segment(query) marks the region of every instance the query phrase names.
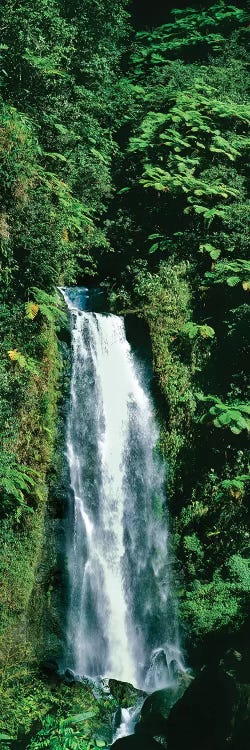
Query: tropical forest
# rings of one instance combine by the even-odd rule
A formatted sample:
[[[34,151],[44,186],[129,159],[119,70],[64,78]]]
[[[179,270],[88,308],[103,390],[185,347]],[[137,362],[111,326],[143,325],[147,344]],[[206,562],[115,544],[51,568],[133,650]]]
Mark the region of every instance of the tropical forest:
[[[2,0],[0,4],[0,482],[0,750],[158,750],[248,750],[250,733],[250,596],[249,457],[250,401],[249,395],[250,291],[248,161],[250,132],[248,41],[250,10],[247,0],[157,0],[150,4],[137,0]]]

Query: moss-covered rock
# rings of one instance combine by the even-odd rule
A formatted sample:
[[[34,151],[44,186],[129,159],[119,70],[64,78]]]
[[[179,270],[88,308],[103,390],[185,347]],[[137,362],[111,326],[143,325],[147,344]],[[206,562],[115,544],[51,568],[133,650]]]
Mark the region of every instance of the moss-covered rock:
[[[143,699],[146,695],[146,693],[136,688],[131,684],[113,679],[109,679],[109,687],[111,695],[112,695],[121,707],[128,707],[137,704],[138,700]]]

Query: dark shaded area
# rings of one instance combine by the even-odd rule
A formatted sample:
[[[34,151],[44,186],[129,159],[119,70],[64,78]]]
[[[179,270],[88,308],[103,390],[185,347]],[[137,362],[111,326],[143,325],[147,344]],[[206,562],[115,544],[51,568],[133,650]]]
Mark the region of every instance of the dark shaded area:
[[[116,741],[112,747],[116,750],[139,750],[149,748],[159,747],[154,738],[156,737],[167,743],[168,750],[204,750],[247,750],[249,737],[249,685],[247,684],[249,672],[249,648],[240,652],[236,650],[230,649],[214,663],[205,665],[191,683],[182,696],[171,709],[169,714],[168,689],[157,691],[147,698],[142,708],[141,721],[136,726],[135,735]]]
[[[146,27],[153,27],[169,21],[170,11],[175,8],[186,8],[191,3],[186,0],[156,0],[156,2],[148,3],[143,0],[135,0],[131,4],[132,17],[136,28],[140,30]],[[200,7],[201,3],[195,0],[191,4],[192,7]],[[202,3],[203,7],[206,3]]]
[[[147,736],[143,734],[140,736],[133,735],[126,737],[124,737],[116,741],[112,746],[115,750],[157,750],[162,746],[152,738],[147,737]]]
[[[145,2],[145,0],[133,0],[130,5],[130,11],[132,15],[133,24],[137,30],[140,30],[148,27],[153,28],[168,22],[171,18],[171,11],[175,9],[196,8],[196,9],[209,8],[213,3],[209,0],[191,0],[191,3],[187,0],[155,0],[155,2],[149,3]],[[242,1],[234,0],[234,5],[237,6],[242,7]]]
[[[152,347],[148,325],[145,320],[139,318],[134,315],[125,315],[125,326],[126,336],[134,356],[136,365],[145,386],[152,391],[153,383],[152,352]]]

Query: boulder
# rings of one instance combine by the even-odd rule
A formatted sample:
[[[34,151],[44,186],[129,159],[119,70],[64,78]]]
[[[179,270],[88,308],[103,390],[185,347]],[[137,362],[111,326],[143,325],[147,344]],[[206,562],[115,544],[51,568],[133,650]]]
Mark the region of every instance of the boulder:
[[[134,705],[136,705],[139,699],[143,699],[146,695],[146,693],[136,688],[130,683],[123,682],[113,679],[109,679],[109,687],[111,695],[117,700],[118,704],[122,707],[128,707]]]
[[[224,750],[231,748],[240,750],[244,747],[243,743],[250,717],[250,692],[249,687],[241,683],[241,676],[244,672],[241,665],[242,659],[239,653],[232,650],[227,652],[217,664],[204,667],[178,702],[173,706],[168,717],[166,734],[168,743],[168,750],[184,750]],[[238,743],[237,736],[242,738]]]
[[[178,680],[175,686],[157,690],[147,697],[142,707],[141,714],[141,720],[151,734],[163,734],[166,729],[166,721],[173,706],[181,697],[188,687],[193,678],[186,672],[182,672],[179,676]]]
[[[67,668],[63,674],[62,676],[64,680],[67,684],[71,684],[75,682],[76,680],[76,676],[74,672],[71,669]]]

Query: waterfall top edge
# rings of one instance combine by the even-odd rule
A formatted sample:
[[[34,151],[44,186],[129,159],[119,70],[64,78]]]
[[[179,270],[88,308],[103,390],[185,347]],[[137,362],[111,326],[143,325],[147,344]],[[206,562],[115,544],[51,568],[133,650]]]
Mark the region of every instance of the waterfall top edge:
[[[90,288],[84,286],[80,287],[69,287],[63,286],[58,288],[64,299],[70,311],[96,313],[100,313],[106,315],[110,314],[108,311],[108,303],[104,291],[98,287]]]

